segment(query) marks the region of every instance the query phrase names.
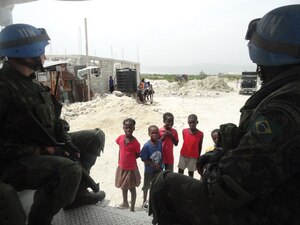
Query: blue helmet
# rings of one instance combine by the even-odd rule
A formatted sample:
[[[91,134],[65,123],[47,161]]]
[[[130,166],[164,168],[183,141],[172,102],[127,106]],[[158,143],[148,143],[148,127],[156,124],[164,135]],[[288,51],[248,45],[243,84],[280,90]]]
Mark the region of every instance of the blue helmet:
[[[48,44],[50,39],[46,32],[44,28],[37,28],[33,26],[26,24],[13,24],[4,28],[0,33],[0,57],[27,58],[42,56],[45,52],[45,48]]]
[[[268,13],[260,19],[255,19],[250,22],[246,36],[246,40],[249,40],[248,47],[251,60],[258,65],[267,66],[276,66],[294,64],[300,63],[300,4],[292,5],[280,7],[273,10]]]

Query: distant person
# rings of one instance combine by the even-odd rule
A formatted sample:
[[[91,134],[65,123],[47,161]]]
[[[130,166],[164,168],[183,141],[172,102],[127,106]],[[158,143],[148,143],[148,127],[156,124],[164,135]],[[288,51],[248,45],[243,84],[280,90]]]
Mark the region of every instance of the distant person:
[[[237,77],[236,82],[236,88],[239,88],[240,84],[240,81]]]
[[[198,120],[196,115],[195,114],[191,114],[188,116],[188,120],[189,128],[187,128],[183,129],[182,133],[183,137],[183,144],[181,149],[179,162],[178,165],[178,173],[183,174],[184,174],[184,171],[187,167],[188,171],[188,175],[191,177],[195,176],[194,175],[194,171],[196,171],[196,163],[201,154],[203,138],[204,137],[203,132],[197,129]]]
[[[153,86],[150,82],[149,80],[147,83],[146,89],[147,88],[150,92],[151,90],[154,94]]]
[[[168,112],[163,114],[163,120],[164,126],[159,129],[160,139],[162,142],[162,150],[163,158],[164,170],[168,170],[173,172],[174,168],[174,155],[173,150],[174,146],[177,146],[179,141],[178,136],[177,130],[173,128],[174,122],[174,117],[172,113]]]
[[[152,84],[151,85],[150,81],[147,81],[145,87],[144,99],[146,100],[150,100],[152,104],[153,98],[153,96],[154,92]]]
[[[111,75],[109,78],[109,90],[112,94],[115,88],[114,80],[113,79]]]
[[[139,98],[140,102],[144,102],[145,101],[144,97],[145,91],[145,80],[143,77],[142,79],[138,86],[137,90],[137,94]]]
[[[148,190],[149,190],[151,185],[151,181],[155,175],[161,171],[163,167],[162,162],[162,144],[160,140],[159,139],[159,130],[157,126],[153,125],[148,127],[148,134],[150,138],[144,145],[141,151],[141,158],[144,163],[144,184],[142,189],[143,191],[143,204],[144,208],[148,208],[147,204],[147,200]]]
[[[144,94],[144,90],[145,90],[146,83],[144,78],[142,78],[140,83],[138,87],[138,90],[142,91],[141,92],[141,94]]]
[[[177,173],[161,172],[153,180],[150,192],[150,214],[153,213],[153,224],[166,225],[184,224],[195,225],[289,225],[300,224],[300,106],[300,4],[279,7],[269,12],[261,18],[252,20],[249,24],[246,36],[250,58],[256,64],[258,73],[263,82],[262,87],[246,101],[241,110],[239,125],[228,123],[220,125],[219,140],[221,146],[218,151],[208,152],[200,157],[208,157],[208,162],[202,165],[205,169],[200,181]]]
[[[144,85],[145,83],[144,88],[147,89],[148,89],[150,85],[150,81],[144,81]]]
[[[140,156],[140,144],[136,138],[132,135],[135,129],[135,120],[128,118],[123,121],[123,129],[125,134],[119,136],[116,140],[116,142],[119,146],[119,157],[115,180],[115,186],[122,189],[123,202],[117,207],[120,208],[125,209],[129,208],[128,195],[128,189],[131,194],[131,202],[130,211],[135,212],[136,195],[137,197],[136,191],[136,187],[140,186],[141,178],[138,168],[136,159]]]
[[[219,137],[218,137],[219,135],[218,134],[220,130],[221,129],[215,129],[211,132],[211,136],[213,143],[214,144],[206,148],[205,152],[208,152],[214,150],[217,146],[218,141]]]

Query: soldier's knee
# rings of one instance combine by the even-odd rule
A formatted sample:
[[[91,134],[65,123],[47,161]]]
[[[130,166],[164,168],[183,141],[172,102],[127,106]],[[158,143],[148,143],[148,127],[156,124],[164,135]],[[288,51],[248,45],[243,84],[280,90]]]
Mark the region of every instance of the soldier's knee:
[[[60,172],[61,170],[60,179],[60,183],[57,191],[59,196],[63,199],[61,199],[65,204],[71,203],[74,199],[76,195],[77,190],[81,180],[82,171],[81,166],[77,163],[70,160],[68,160],[68,162],[63,165],[62,166]]]
[[[2,183],[0,183],[0,192],[1,208],[3,207],[1,206],[6,206],[3,208],[6,208],[10,206],[13,200],[18,199],[18,197],[17,193],[14,188],[10,185]]]
[[[95,137],[98,142],[98,146],[99,146],[97,151],[97,155],[99,156],[101,152],[105,151],[104,150],[105,142],[105,133],[100,129],[99,128],[95,129],[96,133],[95,131]]]
[[[0,224],[6,225],[20,225],[25,224],[26,218],[26,216],[17,193],[13,187],[7,184],[0,182]]]

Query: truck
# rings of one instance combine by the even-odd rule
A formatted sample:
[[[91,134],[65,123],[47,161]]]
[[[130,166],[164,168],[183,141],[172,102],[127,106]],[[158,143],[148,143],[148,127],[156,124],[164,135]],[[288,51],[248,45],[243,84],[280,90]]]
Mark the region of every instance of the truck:
[[[258,89],[258,82],[259,78],[258,77],[257,72],[242,72],[242,74],[239,88],[239,94],[254,94]]]

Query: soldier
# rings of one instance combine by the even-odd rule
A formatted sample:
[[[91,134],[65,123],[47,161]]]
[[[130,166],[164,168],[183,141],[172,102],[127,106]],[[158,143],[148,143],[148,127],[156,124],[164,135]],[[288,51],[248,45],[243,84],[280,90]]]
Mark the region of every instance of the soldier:
[[[92,204],[104,199],[105,194],[102,190],[97,193],[90,193],[87,189],[86,182],[82,179],[83,169],[88,173],[103,149],[104,145],[104,133],[99,129],[69,133],[61,127],[67,127],[67,123],[60,119],[61,106],[50,93],[50,89],[40,84],[35,78],[35,71],[42,70],[45,57],[45,48],[48,44],[49,38],[45,30],[36,28],[27,24],[15,24],[5,27],[0,33],[0,54],[3,64],[0,74],[0,173],[0,179],[5,185],[0,190],[2,194],[8,191],[13,197],[14,193],[11,189],[18,191],[26,189],[35,190],[34,201],[28,216],[28,225],[50,225],[54,215],[58,213],[61,208],[72,208],[87,204]],[[6,215],[0,213],[0,224],[15,224]],[[71,160],[67,157],[61,157],[56,155],[73,156],[77,161]],[[14,201],[18,210],[20,205],[19,201]],[[62,142],[61,147],[56,147],[57,141]],[[20,218],[25,215],[19,212]]]
[[[218,148],[214,153],[207,153],[199,171],[204,171],[200,181],[178,174],[167,172],[160,173],[153,182],[150,194],[150,214],[153,213],[153,224],[165,225],[177,224],[206,225],[237,225],[241,224],[246,225],[300,224],[300,105],[300,5],[291,5],[274,9],[261,18],[250,22],[246,38],[249,42],[248,47],[251,60],[256,63],[259,75],[263,81],[262,88],[248,99],[241,111],[241,116],[239,126],[232,124],[224,124],[220,126],[220,135],[222,148]]]

